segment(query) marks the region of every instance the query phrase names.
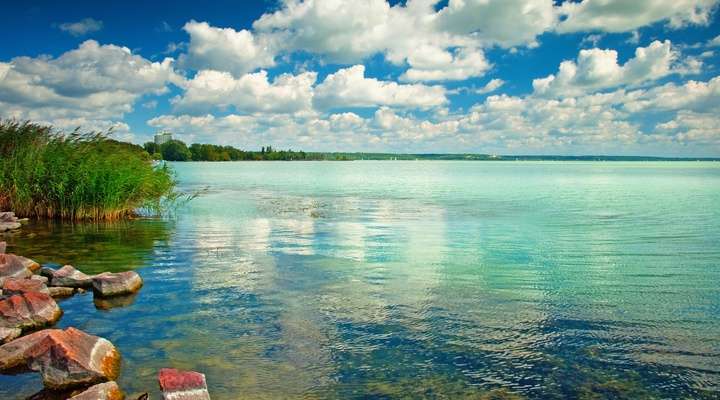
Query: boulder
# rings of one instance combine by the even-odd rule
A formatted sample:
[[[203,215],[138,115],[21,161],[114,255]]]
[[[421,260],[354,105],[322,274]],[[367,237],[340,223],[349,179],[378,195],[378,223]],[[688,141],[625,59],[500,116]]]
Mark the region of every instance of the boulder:
[[[116,379],[119,374],[120,355],[114,345],[107,340],[84,332],[71,327],[65,330],[55,329],[46,329],[15,340],[0,347],[0,372],[8,372],[23,368],[40,372],[45,387],[54,390],[60,390],[96,384]]]
[[[80,393],[70,398],[70,400],[124,400],[124,395],[115,381],[110,381],[103,383],[97,384]]]
[[[39,275],[32,275],[30,278],[30,279],[39,281],[47,285],[49,283],[49,279],[47,277]]]
[[[32,272],[34,273],[39,272],[40,268],[41,268],[40,264],[31,259],[21,256],[15,256],[19,258],[18,259],[22,264],[24,266]]]
[[[58,270],[54,271],[50,280],[50,286],[60,286],[82,288],[88,288],[92,286],[92,276],[87,275],[76,269],[70,265],[66,265]]]
[[[48,294],[36,292],[27,292],[0,299],[0,327],[9,328],[17,328],[23,330],[33,329],[53,324],[60,318],[62,312],[55,301]]]
[[[160,370],[158,377],[159,384],[162,391],[164,400],[209,400],[210,398],[208,391],[204,374],[192,371],[183,371],[175,369],[165,368]]]
[[[33,265],[27,262],[28,259],[11,254],[4,254],[0,254],[0,277],[25,278],[32,276],[32,271],[27,267]]]
[[[93,301],[96,308],[97,309],[106,311],[115,308],[126,307],[132,305],[137,297],[137,292],[132,294],[109,297],[94,296]]]
[[[21,225],[17,218],[15,216],[13,212],[0,212],[0,232],[3,232],[11,230],[20,229]]]
[[[11,341],[16,338],[20,336],[22,332],[22,330],[17,328],[6,328],[0,327],[0,344],[3,344]]]
[[[49,294],[47,286],[41,281],[33,279],[26,279],[8,278],[3,282],[2,287],[3,293],[7,295],[20,294],[30,292],[37,292],[42,293]]]
[[[125,295],[137,292],[142,287],[143,282],[139,274],[133,271],[125,271],[127,272],[113,273],[108,272],[97,275],[91,279],[94,293],[99,296],[106,297],[121,295]]]
[[[76,290],[75,288],[67,287],[49,287],[48,290],[49,295],[54,298],[61,298],[70,297],[74,294]]]

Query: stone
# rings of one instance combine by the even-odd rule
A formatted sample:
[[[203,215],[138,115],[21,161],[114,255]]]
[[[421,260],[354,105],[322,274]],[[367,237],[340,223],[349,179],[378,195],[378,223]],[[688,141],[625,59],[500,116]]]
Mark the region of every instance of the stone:
[[[70,398],[69,400],[124,400],[124,395],[115,381],[110,381],[103,383],[97,384],[78,394]]]
[[[114,380],[119,376],[120,355],[114,345],[106,339],[91,335],[71,327],[65,330],[49,329],[39,331],[0,346],[0,372],[16,371],[22,368],[40,372],[45,387],[54,390],[61,390],[91,385]]]
[[[46,263],[45,265],[42,265],[38,273],[41,276],[45,277],[49,279],[52,279],[56,271],[56,268],[49,267]]]
[[[58,270],[54,271],[50,281],[50,286],[60,286],[82,288],[88,288],[92,286],[92,276],[87,275],[76,269],[70,265],[66,265]]]
[[[93,301],[96,308],[97,309],[105,311],[115,308],[126,307],[132,305],[137,297],[137,293],[126,295],[122,295],[110,297],[106,297],[94,296]]]
[[[7,297],[0,300],[0,327],[9,328],[17,328],[23,330],[29,330],[53,324],[61,317],[62,311],[54,300],[48,294],[36,292],[25,292],[27,293],[18,294]]]
[[[18,222],[0,222],[0,232],[2,232],[14,230],[19,229],[22,225]]]
[[[0,222],[13,222],[17,220],[13,211],[6,211],[4,212],[0,212]]]
[[[20,336],[22,332],[22,330],[17,328],[4,328],[0,327],[0,344],[3,344],[11,341],[16,338]]]
[[[192,371],[184,371],[168,368],[164,368],[159,371],[158,379],[163,395],[163,400],[209,400],[210,398],[208,391],[204,374]]]
[[[67,287],[48,287],[48,291],[50,296],[54,298],[62,298],[69,297],[73,296],[76,290],[75,288]]]
[[[29,264],[24,257],[20,257],[13,254],[0,254],[0,277],[25,278],[32,276],[32,271],[28,267]]]
[[[47,286],[41,281],[33,279],[28,279],[6,278],[2,285],[3,294],[4,293],[7,295],[20,294],[30,292],[37,292],[42,293],[49,294]]]
[[[134,271],[125,271],[127,272],[113,273],[103,273],[95,276],[92,280],[93,291],[97,296],[106,297],[121,295],[125,295],[137,292],[142,287],[143,282],[140,276]]]
[[[4,241],[0,241],[0,254],[4,254],[6,250],[6,242]]]
[[[31,259],[21,256],[15,256],[19,258],[18,259],[22,264],[24,266],[32,272],[35,273],[39,271],[41,267],[40,264]]]
[[[39,281],[47,285],[49,283],[49,279],[47,277],[39,275],[32,275],[30,278],[30,279]]]

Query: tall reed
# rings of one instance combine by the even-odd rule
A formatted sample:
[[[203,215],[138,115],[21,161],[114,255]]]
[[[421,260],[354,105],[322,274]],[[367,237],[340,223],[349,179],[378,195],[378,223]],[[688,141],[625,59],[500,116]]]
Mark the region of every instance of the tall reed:
[[[160,214],[165,205],[180,197],[175,191],[175,181],[172,171],[165,165],[154,166],[148,154],[139,146],[110,139],[107,133],[86,133],[76,130],[68,134],[35,123],[6,120],[0,122],[0,209],[13,210],[18,216],[74,220],[113,220],[135,216],[140,209]]]

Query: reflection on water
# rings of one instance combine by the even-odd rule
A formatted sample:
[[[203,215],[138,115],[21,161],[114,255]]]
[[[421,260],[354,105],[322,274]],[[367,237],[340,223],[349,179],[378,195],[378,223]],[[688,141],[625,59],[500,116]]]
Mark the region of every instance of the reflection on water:
[[[176,163],[181,183],[188,188],[210,186],[210,190],[179,213],[176,221],[134,221],[121,225],[32,227],[10,241],[11,249],[43,261],[70,262],[91,271],[138,268],[146,283],[139,295],[116,304],[94,304],[90,294],[61,301],[65,314],[58,325],[72,325],[112,340],[124,355],[120,383],[130,394],[149,390],[156,397],[156,370],[169,366],[206,372],[213,399],[330,398],[587,398],[716,398],[720,392],[720,268],[720,166],[710,163],[546,163],[404,162],[299,163]],[[30,376],[0,377],[0,398],[23,399],[41,388],[38,378]]]

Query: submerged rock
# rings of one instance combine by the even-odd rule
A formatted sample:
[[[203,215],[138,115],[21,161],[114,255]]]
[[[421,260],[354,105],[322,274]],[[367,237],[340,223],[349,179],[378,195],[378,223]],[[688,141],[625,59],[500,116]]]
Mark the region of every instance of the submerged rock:
[[[124,400],[124,395],[115,381],[110,381],[104,383],[98,384],[91,387],[81,393],[70,398],[69,400]]]
[[[75,288],[67,287],[49,287],[48,290],[49,295],[54,298],[62,298],[69,297],[73,296],[76,290]]]
[[[113,273],[108,272],[97,275],[92,279],[92,284],[94,293],[100,296],[105,297],[130,294],[138,291],[142,287],[143,282],[139,274],[133,271],[125,271],[127,272]]]
[[[7,295],[19,294],[31,292],[35,292],[49,294],[48,289],[44,282],[33,279],[27,279],[7,278],[2,284],[3,293]]]
[[[132,305],[137,297],[137,293],[126,295],[122,295],[110,297],[104,297],[96,296],[93,298],[93,302],[96,308],[100,310],[111,310],[109,309],[124,307]]]
[[[58,270],[54,271],[50,279],[50,286],[60,286],[82,288],[88,288],[92,286],[92,281],[93,277],[85,274],[70,265],[66,265]]]
[[[16,328],[24,330],[33,329],[53,324],[61,317],[62,311],[52,297],[45,293],[31,292],[17,294],[0,300],[0,327],[11,328]]]
[[[40,372],[45,387],[54,390],[59,390],[90,385],[116,379],[119,374],[120,355],[114,345],[107,340],[84,332],[71,327],[65,330],[55,329],[48,329],[31,334],[0,346],[0,372],[11,372],[22,368]]]
[[[21,225],[19,221],[15,216],[13,212],[0,212],[0,232],[3,232],[11,230],[20,229]]]
[[[27,267],[32,265],[35,262],[29,263],[26,258],[17,256],[13,254],[8,254],[4,253],[0,255],[0,277],[13,278],[28,278],[32,275],[32,271]]]
[[[17,328],[6,328],[0,327],[0,344],[3,344],[11,341],[16,338],[20,336],[22,332],[22,330]]]
[[[208,391],[204,374],[192,371],[183,371],[175,369],[165,368],[160,370],[158,377],[159,384],[162,391],[164,400],[209,400],[210,398]]]

